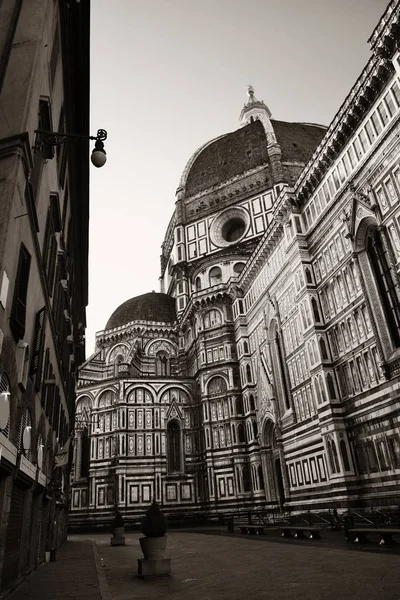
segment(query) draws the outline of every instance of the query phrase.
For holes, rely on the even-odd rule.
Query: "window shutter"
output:
[[[10,326],[14,336],[18,339],[22,339],[24,335],[25,331],[26,303],[31,257],[29,253],[23,244],[21,244],[17,274],[15,285],[12,312],[10,322]]]
[[[45,306],[36,314],[35,337],[35,341],[31,363],[31,376],[36,375],[35,382],[35,388],[37,392],[40,389],[41,381],[43,357],[44,341],[45,335],[44,337],[45,328],[44,330],[45,318]]]

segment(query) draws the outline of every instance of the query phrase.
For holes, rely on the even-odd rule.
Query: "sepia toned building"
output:
[[[251,86],[240,116],[240,129],[205,143],[187,162],[176,195],[175,209],[162,246],[160,294],[144,294],[121,305],[97,335],[95,352],[79,372],[77,410],[82,433],[77,437],[71,512],[74,525],[109,520],[116,505],[128,519],[139,516],[154,496],[168,514],[201,511],[214,514],[275,504],[297,511],[399,504],[400,460],[400,282],[399,275],[400,253],[400,3],[391,2],[370,38],[371,57],[328,128],[310,123],[288,123],[274,119],[265,103],[257,99]]]
[[[88,217],[88,140],[82,140],[69,147],[67,143],[56,146],[35,131],[89,134],[89,1],[7,0],[0,3],[0,442],[0,589],[6,589],[45,560],[45,552],[58,547],[66,537],[69,484],[68,441],[74,420],[76,370],[85,357],[84,334],[87,299]]]

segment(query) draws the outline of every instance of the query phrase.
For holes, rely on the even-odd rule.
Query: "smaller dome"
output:
[[[173,323],[176,321],[175,300],[173,297],[162,293],[151,292],[129,299],[118,307],[112,314],[106,324],[105,330],[113,329],[127,324],[133,321],[144,321],[164,323]]]

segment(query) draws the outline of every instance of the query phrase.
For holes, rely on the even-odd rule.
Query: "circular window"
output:
[[[240,207],[233,207],[224,211],[217,216],[211,226],[210,231],[211,239],[213,244],[218,247],[226,247],[236,243],[243,239],[248,230],[250,224],[250,220],[247,211]]]
[[[222,229],[222,236],[225,241],[229,242],[233,242],[238,240],[245,234],[246,224],[243,219],[239,218],[234,218],[225,223]]]
[[[233,270],[235,274],[240,274],[243,270],[245,266],[245,263],[241,262],[237,262],[239,263],[235,263],[233,267]]]

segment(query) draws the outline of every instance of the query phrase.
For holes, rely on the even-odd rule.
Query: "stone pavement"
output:
[[[20,587],[9,596],[6,596],[6,600],[103,600],[99,587],[99,582],[95,557],[96,548],[90,538],[82,536],[79,540],[73,540],[69,541],[57,550],[55,562],[46,563],[31,573]]]
[[[127,546],[121,547],[110,547],[110,534],[71,536],[68,543],[57,552],[57,561],[43,566],[29,577],[27,582],[10,596],[10,600],[49,599],[62,600],[157,600],[163,598],[170,600],[296,600],[344,600],[400,600],[400,555],[376,548],[377,552],[352,551],[347,547],[330,547],[317,541],[277,543],[273,540],[231,536],[213,535],[180,531],[168,533],[167,556],[172,557],[172,575],[155,581],[143,581],[136,576],[137,560],[141,555],[137,533],[126,533]]]

